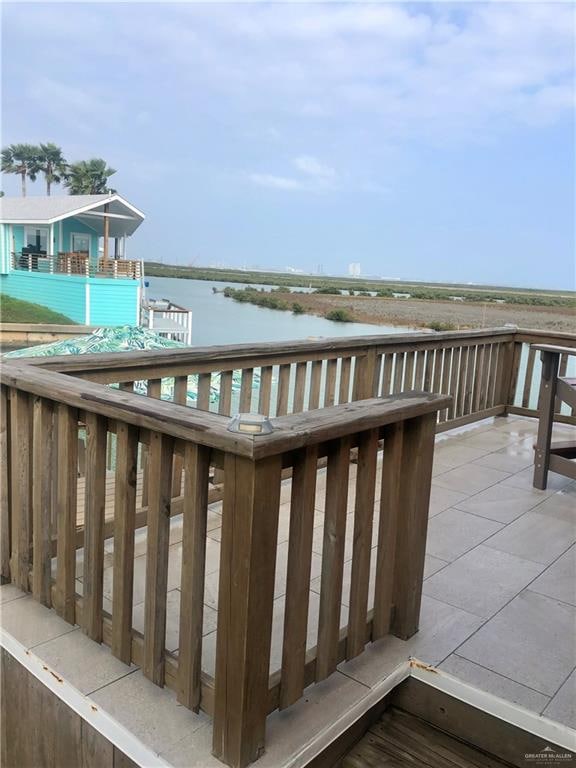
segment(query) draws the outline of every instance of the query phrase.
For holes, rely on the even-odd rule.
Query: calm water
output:
[[[409,328],[382,326],[358,323],[340,323],[309,315],[294,315],[290,312],[266,309],[249,304],[241,304],[212,291],[213,286],[222,289],[230,283],[170,278],[149,277],[148,298],[166,298],[193,311],[193,344],[198,346],[303,339],[311,337],[327,337],[386,334],[415,330]],[[241,289],[241,283],[232,286]],[[265,286],[269,289],[274,286]]]

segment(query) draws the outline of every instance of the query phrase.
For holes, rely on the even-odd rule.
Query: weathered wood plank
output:
[[[316,673],[316,681],[323,680],[334,671],[338,662],[337,657],[340,622],[340,610],[342,591],[344,555],[350,458],[350,445],[349,438],[345,437],[328,446],[327,478],[326,483],[325,509],[318,635]]]
[[[52,512],[53,450],[54,446],[53,419],[53,407],[51,402],[37,397],[34,402],[33,429],[33,494],[32,498],[33,518],[33,558],[32,591],[36,600],[49,607],[51,606],[51,572]]]
[[[374,511],[377,456],[378,452],[379,430],[373,429],[360,435],[358,449],[355,508],[354,517],[353,549],[349,608],[347,658],[351,659],[363,652],[367,640],[366,633],[373,519]]]
[[[311,365],[311,379],[309,397],[308,410],[318,409],[320,406],[320,393],[323,361],[313,361]]]
[[[400,421],[390,425],[384,430],[384,445],[382,471],[380,509],[374,603],[373,640],[381,638],[389,633],[393,601],[394,576],[398,523],[401,513],[401,467],[403,455],[403,436],[404,422]]]
[[[340,359],[340,371],[338,401],[340,403],[344,403],[349,402],[350,398],[351,367],[352,363],[351,357],[344,357]]]
[[[418,630],[423,578],[433,455],[434,448],[435,420],[432,413],[421,417],[407,420],[404,424],[404,432],[402,444],[402,458],[400,470],[400,501],[402,512],[401,518],[398,522],[394,563],[394,608],[391,632],[404,640],[411,636]]]
[[[146,676],[158,685],[163,686],[165,675],[164,662],[169,543],[172,468],[174,440],[159,433],[152,433],[150,437],[149,462],[149,493],[145,599],[143,671]]]
[[[135,519],[137,479],[138,431],[134,426],[118,423],[117,430],[117,447],[114,494],[114,550],[113,573],[113,613],[111,647],[114,655],[125,663],[130,664],[131,658],[134,549]]]
[[[268,416],[270,415],[273,366],[264,366],[261,368],[260,381],[259,401],[258,412],[261,414]]]
[[[251,412],[251,408],[253,389],[253,368],[246,368],[242,370],[241,377],[240,399],[239,404],[239,409],[241,413],[247,413]]]
[[[206,536],[210,455],[209,449],[188,442],[185,451],[185,477],[183,522],[181,585],[179,640],[178,685],[178,701],[196,712],[199,712],[201,697],[201,672],[203,609],[206,559]]]
[[[327,361],[326,368],[325,395],[324,393],[324,407],[328,407],[334,405],[335,401],[335,393],[338,359],[331,359]]]
[[[0,580],[10,582],[11,531],[11,485],[10,406],[7,386],[1,385],[0,390]]]
[[[207,373],[203,374],[199,374],[198,379],[198,384],[197,401],[196,405],[198,409],[205,411],[210,411],[211,374]]]
[[[300,362],[296,364],[295,383],[294,392],[293,413],[301,413],[304,409],[304,405],[306,390],[307,362]]]
[[[528,348],[528,354],[522,396],[522,407],[529,407],[530,403],[530,395],[532,387],[533,373],[536,354],[536,350],[532,348]]]
[[[11,464],[12,560],[11,570],[13,582],[22,590],[28,591],[28,576],[30,564],[30,543],[32,536],[32,447],[31,443],[32,429],[30,398],[28,394],[17,389],[12,389],[10,397],[11,403]]]
[[[107,433],[106,420],[93,414],[86,414],[86,422],[87,458],[85,496],[83,594],[81,624],[83,630],[89,637],[97,642],[102,641],[102,613],[104,557],[104,523],[106,475],[106,455]]]
[[[57,496],[57,552],[56,595],[55,604],[57,612],[65,619],[71,623],[75,622],[75,582],[76,548],[75,544],[77,499],[78,449],[78,420],[76,410],[60,403],[57,407],[57,453],[58,457]]]
[[[278,416],[282,416],[288,414],[288,404],[290,389],[290,380],[291,366],[288,364],[279,366],[279,373],[276,414]]]
[[[187,406],[188,377],[185,376],[175,377],[174,383],[173,402],[179,405]],[[182,474],[183,458],[180,454],[176,454],[174,458],[173,472],[172,495],[176,496],[180,495],[182,484]]]
[[[384,397],[388,396],[391,391],[391,382],[394,359],[394,354],[387,353],[384,357],[383,371],[380,394]]]
[[[218,616],[213,740],[213,754],[227,764],[241,768],[257,758],[264,749],[272,620],[281,473],[281,461],[278,455],[256,463],[228,454],[225,460],[225,473]]]
[[[299,451],[294,461],[292,479],[289,540],[283,644],[282,649],[282,679],[280,697],[280,709],[286,708],[302,696],[304,684],[311,564],[318,454],[317,446]]]

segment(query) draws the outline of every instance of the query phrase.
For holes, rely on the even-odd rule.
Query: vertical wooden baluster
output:
[[[185,486],[184,497],[179,641],[178,678],[177,698],[180,703],[197,712],[199,711],[201,695],[201,667],[204,593],[206,558],[206,538],[210,452],[209,448],[186,442],[185,451]]]
[[[452,361],[450,374],[449,393],[452,397],[452,401],[448,409],[448,420],[454,419],[457,406],[457,393],[459,376],[461,355],[462,349],[458,347],[452,350]]]
[[[336,668],[338,661],[338,649],[342,591],[345,540],[350,456],[350,442],[348,438],[344,438],[329,445],[327,470],[321,580],[316,672],[316,681],[320,681],[328,677]]]
[[[105,418],[88,412],[85,418],[86,426],[87,456],[85,495],[83,592],[81,619],[81,625],[85,633],[96,642],[102,642],[102,613],[104,541],[106,474],[107,423]]]
[[[264,748],[265,729],[268,706],[268,689],[279,507],[281,475],[281,456],[276,456],[253,462],[247,458],[226,454],[220,570],[213,739],[213,754],[228,765],[243,766],[258,758]]]
[[[37,397],[34,402],[33,431],[33,494],[32,498],[33,514],[33,568],[32,591],[36,600],[49,607],[51,606],[52,508],[53,430],[53,408],[51,402]]]
[[[443,357],[444,349],[438,349],[434,351],[434,368],[432,382],[432,392],[436,394],[441,393],[442,367],[443,367]]]
[[[484,349],[483,368],[481,378],[480,405],[481,410],[486,409],[488,400],[488,383],[491,369],[492,349],[492,344],[487,344]]]
[[[277,401],[276,416],[282,416],[288,414],[288,405],[290,386],[290,382],[291,364],[284,364],[279,366],[279,379],[277,397]]]
[[[414,389],[417,391],[424,391],[424,368],[426,353],[423,349],[415,353],[416,357],[416,363],[414,383]]]
[[[529,408],[530,396],[532,386],[534,366],[536,353],[534,349],[529,348],[522,396],[522,407]]]
[[[316,360],[312,362],[311,369],[311,380],[309,398],[308,410],[313,410],[319,408],[320,400],[320,391],[322,372],[323,360]]]
[[[403,443],[403,422],[397,422],[386,427],[384,431],[384,446],[382,470],[379,527],[375,587],[374,614],[372,639],[376,640],[389,633],[393,604],[393,589],[398,522],[402,513],[401,506],[401,488],[400,484]]]
[[[397,352],[396,351],[395,358],[394,377],[392,394],[397,394],[403,391],[403,379],[404,369],[405,353]]]
[[[391,391],[391,385],[392,371],[394,359],[394,353],[386,353],[384,357],[383,373],[380,393],[382,397],[387,397]]]
[[[336,378],[338,359],[329,359],[327,362],[325,388],[324,403],[324,407],[334,406],[335,401]]]
[[[509,407],[514,405],[516,401],[516,395],[522,350],[523,346],[521,342],[510,341],[505,344],[505,348],[500,369],[501,374],[498,398],[501,404],[504,404],[506,408],[504,415],[508,413]]]
[[[57,407],[57,428],[58,432],[57,453],[58,458],[57,471],[57,561],[56,584],[56,610],[63,618],[71,623],[75,622],[75,587],[76,541],[78,452],[78,416],[76,410],[60,403]]]
[[[211,373],[203,373],[198,375],[198,387],[197,408],[204,411],[210,411],[211,380]]]
[[[450,394],[450,370],[452,365],[453,349],[451,348],[447,348],[443,350],[442,370],[441,381],[441,393],[446,394]],[[439,421],[444,422],[448,419],[448,409],[443,409],[439,414]]]
[[[273,366],[264,366],[261,368],[258,412],[266,416],[270,416],[271,395]]]
[[[380,376],[379,361],[376,349],[372,347],[366,350],[364,354],[357,355],[355,363],[353,387],[353,393],[352,397],[354,401],[358,400],[371,398],[375,396],[377,391],[377,385]]]
[[[218,408],[218,413],[222,415],[231,416],[232,391],[233,375],[233,371],[223,371],[220,375],[220,386]]]
[[[466,416],[472,412],[472,396],[473,386],[477,347],[475,345],[468,348],[467,369],[464,390],[463,412]]]
[[[406,353],[406,359],[404,381],[403,387],[403,391],[410,391],[414,389],[414,374],[415,354],[414,350]]]
[[[142,506],[144,507],[148,506],[149,477],[148,462],[149,447],[146,445],[142,445],[141,449],[142,455]],[[150,379],[147,383],[147,396],[157,399],[161,399],[161,379]]]
[[[135,514],[136,502],[138,443],[138,431],[136,427],[117,421],[117,450],[115,476],[114,517],[113,605],[112,634],[111,645],[112,653],[126,664],[130,664],[131,660],[133,586]]]
[[[253,383],[253,368],[247,368],[242,370],[241,379],[240,400],[239,411],[242,413],[247,413],[251,412],[252,393]]]
[[[393,618],[391,629],[392,633],[405,640],[418,630],[423,578],[435,431],[435,414],[429,414],[417,418],[405,421],[402,449],[402,458],[400,472],[400,507],[402,513],[398,523],[394,564]]]
[[[504,361],[505,357],[504,350],[504,345],[498,343],[493,345],[493,347],[489,385],[488,392],[488,407],[493,407],[496,403],[499,388],[500,366],[505,364]]]
[[[360,434],[359,438],[354,519],[354,532],[349,609],[348,633],[346,649],[346,658],[351,659],[363,652],[367,637],[367,614],[370,572],[371,550],[375,495],[376,470],[379,434],[378,428]]]
[[[300,362],[296,364],[296,366],[293,412],[298,413],[303,412],[305,398],[306,386],[307,362]]]
[[[12,495],[11,499],[12,519],[12,581],[22,590],[29,591],[30,545],[32,518],[32,500],[31,495],[32,459],[30,407],[30,401],[28,393],[12,388],[11,394],[11,467]]]
[[[482,393],[481,389],[482,383],[482,377],[484,365],[485,349],[485,345],[478,345],[475,364],[475,370],[473,390],[472,401],[472,406],[473,412],[478,412],[481,407],[481,399]]]
[[[468,346],[461,348],[460,362],[458,376],[458,384],[457,399],[455,411],[455,417],[461,417],[464,412],[465,395],[467,370],[469,351]]]
[[[11,504],[10,491],[11,483],[10,414],[10,406],[7,386],[1,385],[0,390],[0,523],[0,579],[2,583],[9,582],[11,578],[10,569],[11,543]]]
[[[147,549],[146,558],[144,646],[142,668],[145,675],[158,685],[163,686],[165,673],[164,661],[169,547],[169,537],[172,469],[174,442],[172,438],[156,432],[151,432],[149,451],[149,493]]]
[[[282,667],[279,709],[286,708],[301,697],[305,683],[305,664],[311,565],[317,469],[317,446],[311,446],[298,452],[293,467],[291,495],[290,522],[283,643],[282,650]]]
[[[173,403],[183,406],[187,405],[188,376],[177,376],[174,381]],[[172,497],[176,497],[181,495],[182,489],[183,456],[177,453],[174,457],[173,472]]]
[[[424,372],[423,383],[422,387],[424,392],[433,392],[433,376],[434,364],[435,350],[429,348],[426,352],[426,359]]]
[[[351,364],[351,357],[345,357],[341,359],[340,373],[339,388],[338,403],[345,403],[349,402],[350,398]]]

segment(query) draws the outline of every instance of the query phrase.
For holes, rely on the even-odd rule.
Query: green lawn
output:
[[[0,296],[0,322],[13,323],[35,323],[58,324],[77,324],[66,316],[41,305],[20,300],[11,297],[4,294]]]

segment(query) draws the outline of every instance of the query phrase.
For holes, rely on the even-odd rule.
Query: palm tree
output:
[[[104,159],[94,158],[87,161],[80,161],[69,165],[65,177],[64,184],[68,189],[70,195],[113,193],[116,191],[108,187],[108,178],[117,172],[114,168],[108,167]]]
[[[46,192],[49,197],[51,193],[51,185],[54,183],[60,183],[66,174],[67,166],[61,148],[53,143],[39,144],[39,150],[35,172],[41,171],[44,175],[46,183]]]
[[[1,161],[1,172],[21,175],[21,180],[22,196],[26,196],[26,181],[29,177],[31,181],[35,181],[38,170],[38,158],[40,151],[38,146],[27,144],[12,144],[2,150]]]

